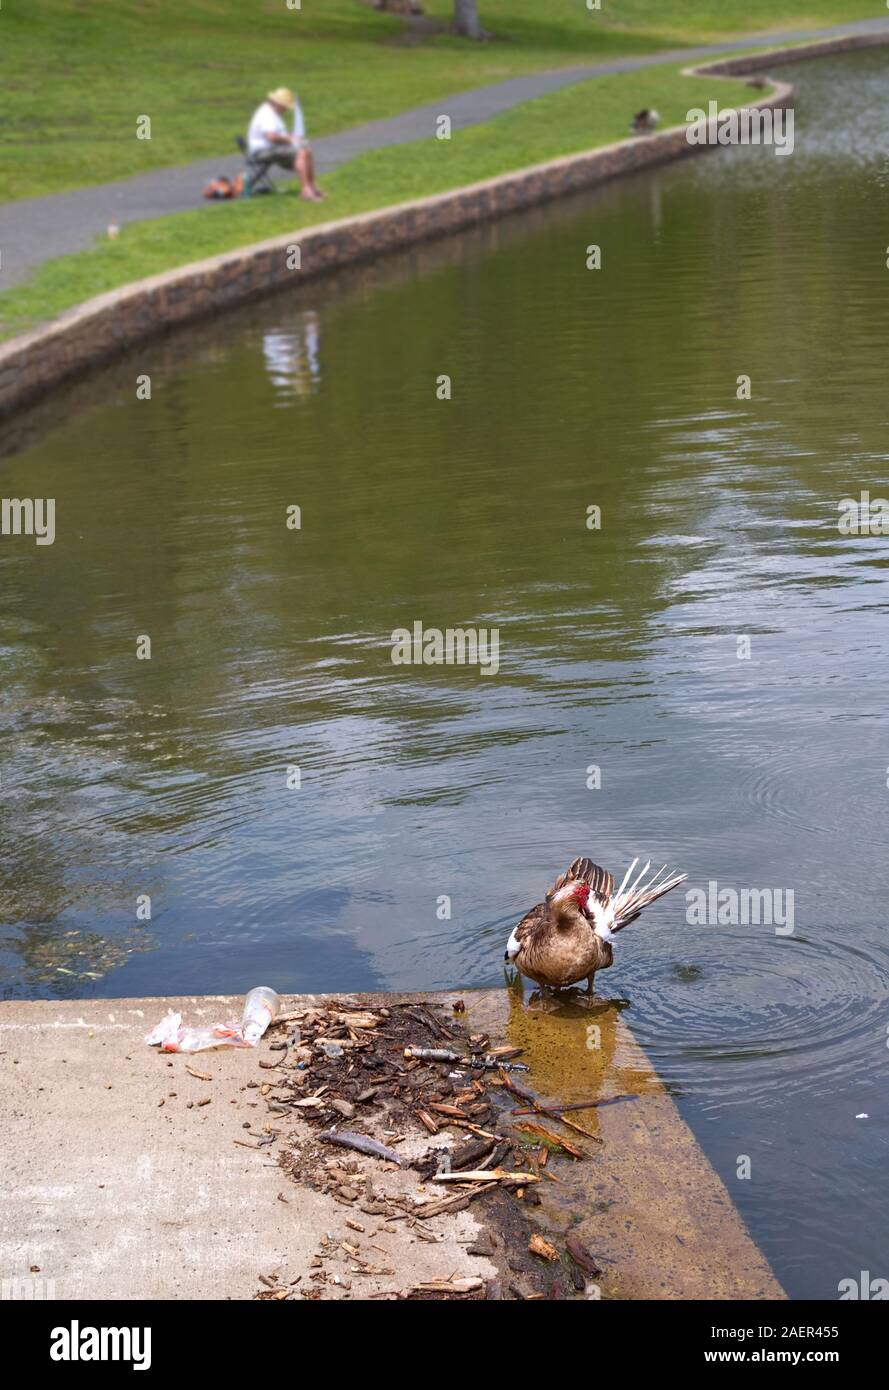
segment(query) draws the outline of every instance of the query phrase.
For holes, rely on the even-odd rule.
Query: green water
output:
[[[688,871],[690,887],[793,891],[793,932],[761,924],[692,925],[680,889],[628,930],[600,991],[629,999],[628,1022],[645,1045],[791,1295],[836,1298],[838,1280],[886,1268],[887,1048],[887,535],[840,536],[837,503],[863,488],[887,496],[888,59],[873,53],[797,66],[796,151],[790,158],[753,148],[721,151],[287,296],[146,348],[5,429],[2,495],[56,498],[55,544],[2,537],[2,985],[7,998],[238,991],[265,980],[282,990],[466,986],[498,981],[507,931],[575,853],[588,853],[620,875],[637,852]],[[498,629],[500,668],[392,665],[392,631],[414,625]],[[585,268],[589,244],[603,247],[603,270]],[[137,375],[151,376],[151,400],[136,400]],[[752,400],[736,397],[741,375],[751,376]],[[148,635],[151,659],[137,660],[137,638]]]

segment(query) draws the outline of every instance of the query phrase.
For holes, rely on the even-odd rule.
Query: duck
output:
[[[639,917],[643,909],[684,881],[686,874],[666,874],[666,864],[649,878],[650,860],[630,882],[640,858],[634,859],[615,893],[613,875],[587,857],[577,857],[557,879],[542,901],[529,910],[510,934],[504,960],[541,987],[541,992],[563,989],[586,979],[588,998],[593,999],[595,974],[613,964],[613,944],[617,933]]]
[[[654,109],[644,108],[634,115],[631,125],[631,130],[637,134],[654,132],[660,121],[660,114]]]

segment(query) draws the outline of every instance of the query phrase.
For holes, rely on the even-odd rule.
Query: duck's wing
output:
[[[638,918],[642,910],[685,880],[687,875],[669,875],[663,879],[667,866],[665,865],[651,877],[646,879],[650,866],[650,860],[630,884],[630,879],[638,861],[638,857],[630,866],[613,900],[614,924],[612,929],[615,933]]]
[[[505,960],[513,962],[528,942],[530,938],[543,929],[547,916],[547,907],[544,902],[536,905],[525,915],[513,930],[508,941],[505,954]]]
[[[610,901],[614,887],[614,876],[587,857],[577,857],[569,867],[556,881],[551,891],[556,892],[570,882],[581,882],[589,885],[592,891],[603,905]]]

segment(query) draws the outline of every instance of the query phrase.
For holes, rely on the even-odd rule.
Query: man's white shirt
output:
[[[290,136],[282,116],[269,101],[265,101],[258,107],[251,120],[248,133],[248,150],[252,154],[279,148],[278,142],[267,138],[272,134],[286,136]],[[305,129],[302,111],[297,101],[294,111],[293,128],[292,134],[297,140],[305,138]]]

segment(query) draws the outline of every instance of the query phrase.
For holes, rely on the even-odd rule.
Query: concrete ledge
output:
[[[281,1057],[264,1038],[256,1051],[231,1050],[168,1056],[146,1047],[143,1035],[173,1006],[190,1023],[213,1023],[240,1012],[242,999],[207,997],[0,1003],[0,1044],[6,1153],[0,1190],[0,1297],[76,1299],[252,1299],[262,1290],[261,1275],[309,1284],[320,1237],[354,1241],[345,1219],[355,1213],[325,1192],[291,1181],[277,1159],[293,1138],[310,1133],[298,1114],[274,1122],[283,1132],[271,1147],[243,1147],[269,1120],[258,1084],[274,1076],[265,1066]],[[570,1233],[581,1238],[603,1266],[598,1282],[604,1299],[781,1300],[784,1292],[751,1238],[720,1179],[615,1009],[590,1011],[568,1004],[552,1015],[530,1012],[515,989],[462,993],[465,1028],[520,1048],[535,1093],[565,1102],[628,1093],[630,1100],[578,1116],[595,1130],[582,1163],[552,1161],[559,1180],[540,1184],[541,1204],[527,1217],[523,1203],[504,1198],[515,1223],[530,1221],[560,1245]],[[435,1240],[417,1240],[406,1222],[378,1238],[402,1285],[462,1274],[511,1280],[499,1236],[493,1264],[467,1251],[481,1231],[498,1233],[498,1212],[479,1201],[462,1213],[428,1218]],[[453,1021],[453,994],[336,996],[376,1007],[424,1001]],[[380,1280],[361,1279],[349,1295],[327,1284],[324,1298],[366,1298],[393,1285],[384,1268]],[[449,1142],[444,1131],[433,1140],[424,1132],[391,1140],[407,1155]],[[317,1005],[325,996],[287,997],[284,1010]],[[527,1251],[528,1228],[516,1224],[512,1255]],[[590,1021],[596,1023],[598,1046],[590,1048]],[[413,1193],[419,1180],[402,1169]]]
[[[295,284],[293,277],[312,278],[537,205],[626,174],[678,159],[711,148],[689,145],[684,124],[653,136],[632,139],[513,172],[438,195],[284,235],[134,283],[87,301],[41,328],[0,346],[0,417],[37,398],[62,381],[105,362],[142,341],[187,323]],[[852,35],[705,64],[687,71],[700,75],[734,77],[770,66],[889,42],[889,33]],[[770,93],[749,104],[751,108],[788,106],[793,93],[790,85],[776,83]],[[299,271],[287,265],[295,245],[301,250]]]

